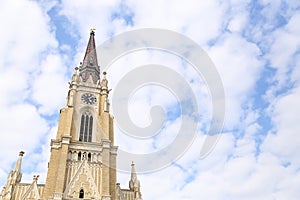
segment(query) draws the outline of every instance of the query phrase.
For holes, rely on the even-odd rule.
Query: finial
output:
[[[33,178],[34,181],[37,181],[39,177],[39,175],[34,175]]]
[[[108,74],[104,71],[103,74],[104,75]]]
[[[134,163],[134,161],[132,161],[131,166],[132,166],[136,165]]]
[[[74,68],[74,72],[73,77],[75,75],[77,75],[78,69],[80,68],[76,67]],[[71,78],[73,79],[74,77]]]
[[[19,154],[19,156],[22,156],[26,153],[24,151],[20,151]]]
[[[91,36],[93,34],[94,36],[95,32],[96,29],[95,28],[91,28],[90,31]]]

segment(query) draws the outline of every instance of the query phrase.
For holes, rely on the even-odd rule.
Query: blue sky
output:
[[[108,70],[109,85],[113,89],[121,78],[132,69],[142,65],[152,63],[170,66],[187,80],[196,95],[200,112],[200,125],[195,139],[191,146],[180,159],[164,169],[152,173],[139,175],[144,199],[299,199],[300,175],[300,161],[299,157],[300,141],[300,126],[296,117],[300,114],[299,100],[300,96],[300,27],[300,3],[296,1],[265,0],[257,1],[222,1],[216,0],[204,1],[188,0],[183,2],[178,0],[152,1],[89,1],[77,0],[47,1],[5,0],[0,2],[0,22],[2,29],[0,36],[0,92],[2,96],[0,100],[0,132],[2,137],[0,150],[0,185],[4,185],[6,177],[16,161],[18,152],[22,149],[26,152],[23,163],[23,182],[31,182],[33,174],[40,174],[39,182],[43,183],[46,177],[46,169],[49,158],[49,140],[55,137],[60,109],[65,106],[68,84],[74,69],[82,61],[91,26],[96,28],[96,41],[98,45],[111,37],[126,31],[141,28],[158,28],[171,30],[185,35],[199,44],[213,61],[223,82],[226,104],[226,116],[221,137],[212,153],[203,160],[199,160],[200,148],[211,119],[211,99],[208,88],[203,78],[198,76],[190,65],[181,59],[165,52],[155,51],[136,52],[118,59]],[[180,123],[180,112],[175,98],[165,90],[150,85],[138,91],[132,98],[128,110],[132,121],[138,125],[145,126],[151,122],[147,115],[152,105],[161,105],[166,111],[168,117],[159,135],[148,140],[140,140],[129,138],[115,126],[117,146],[131,152],[147,153],[168,146],[176,136]],[[117,178],[123,187],[127,187],[128,175],[120,173]]]

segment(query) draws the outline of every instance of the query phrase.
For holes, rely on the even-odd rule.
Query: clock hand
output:
[[[89,102],[92,103],[93,101],[93,96],[90,96],[89,98]]]

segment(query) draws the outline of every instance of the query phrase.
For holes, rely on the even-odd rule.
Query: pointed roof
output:
[[[94,59],[95,66],[97,63],[97,67],[98,65],[96,52],[95,39],[94,37],[95,35],[94,29],[91,29],[90,36],[86,50],[83,62],[83,65],[88,63],[90,61],[89,58],[91,56],[95,56],[95,61]]]
[[[39,177],[39,175],[34,175],[33,177],[33,181],[31,185],[28,188],[21,198],[21,200],[32,199],[36,200],[40,199],[40,197],[39,190],[37,185],[37,181]]]
[[[90,36],[86,50],[84,58],[79,70],[80,72],[80,76],[81,76],[83,81],[86,82],[89,78],[91,76],[93,80],[94,83],[98,83],[97,82],[100,78],[100,70],[98,65],[96,49],[95,40],[94,35],[95,37],[95,33],[94,30],[96,29],[91,29]]]

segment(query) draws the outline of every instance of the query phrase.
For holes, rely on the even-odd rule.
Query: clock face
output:
[[[81,99],[84,103],[88,104],[92,104],[91,105],[96,103],[97,102],[97,98],[92,94],[88,93],[84,93],[81,97]]]

